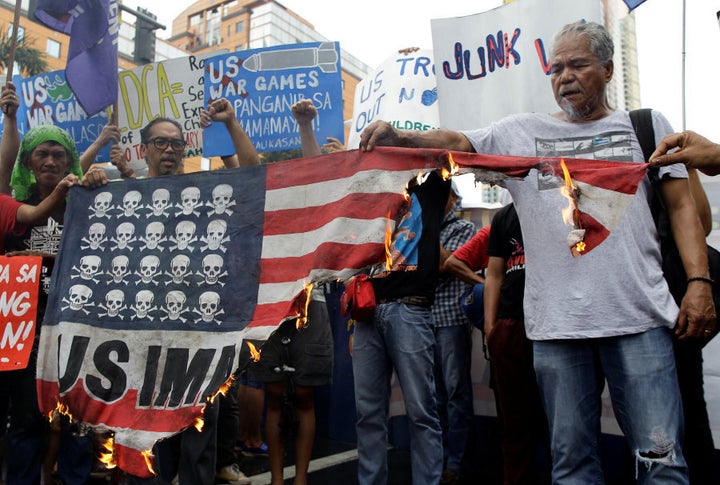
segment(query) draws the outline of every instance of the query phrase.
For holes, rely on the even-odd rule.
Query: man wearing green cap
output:
[[[82,176],[79,158],[74,142],[67,132],[55,126],[39,126],[28,131],[17,149],[17,127],[15,117],[18,104],[14,91],[3,86],[2,104],[5,108],[5,127],[0,154],[0,192],[13,193],[15,200],[32,205],[46,205],[49,199],[56,200],[54,210],[46,212],[50,215],[34,225],[28,225],[22,230],[4,234],[3,245],[7,255],[39,255],[43,256],[41,287],[37,308],[38,329],[41,325],[47,302],[50,275],[61,237],[65,207],[64,198],[70,181]],[[7,461],[7,483],[34,483],[39,481],[49,431],[47,420],[39,411],[35,384],[38,332],[36,338],[28,367],[21,370],[0,373],[3,385],[7,387],[9,403],[10,427],[8,434]],[[93,460],[92,445],[89,437],[71,439],[66,442],[59,470],[64,483],[84,483],[90,472]],[[9,161],[16,150],[18,156],[13,166]]]

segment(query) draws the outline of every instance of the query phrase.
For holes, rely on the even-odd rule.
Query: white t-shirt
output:
[[[559,215],[567,203],[555,184],[550,186],[537,170],[531,170],[529,176],[522,180],[511,179],[504,182],[515,202],[522,227],[526,258],[526,281],[524,305],[526,331],[529,338],[535,340],[594,338],[638,333],[661,326],[673,327],[678,311],[662,274],[659,241],[649,206],[652,188],[647,178],[640,186],[626,213],[605,241],[591,251],[579,257],[573,257],[566,244],[569,228]],[[525,114],[509,116],[483,129],[463,132],[478,153],[524,156],[560,157],[643,162],[643,156],[627,112],[617,110],[605,118],[589,123],[568,123],[546,114]],[[652,111],[656,142],[673,129],[660,113]],[[684,165],[674,165],[660,170],[661,177],[667,174],[675,178],[688,178]]]

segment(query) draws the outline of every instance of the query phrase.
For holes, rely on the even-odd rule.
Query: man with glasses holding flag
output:
[[[230,450],[217,443],[218,419],[223,410],[220,401],[208,406],[203,415],[204,422],[203,431],[191,427],[169,440],[164,440],[158,448],[154,469],[165,479],[171,480],[176,474],[180,484],[213,484],[217,478],[235,485],[247,484],[251,482],[237,467],[232,454],[233,436]],[[141,153],[148,166],[147,178],[182,173],[186,143],[180,123],[176,119],[160,117],[149,122],[141,131]],[[213,101],[201,115],[201,124],[206,127],[212,122],[223,122],[232,138],[235,154],[222,157],[226,168],[259,164],[259,158],[254,146],[238,121],[231,103],[225,98]],[[109,181],[103,169],[95,168],[87,173],[81,183],[92,188],[104,185]],[[155,481],[129,475],[128,484],[155,483]],[[232,429],[237,430],[236,423]]]

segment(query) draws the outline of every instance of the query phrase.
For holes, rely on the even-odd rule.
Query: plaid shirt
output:
[[[460,305],[460,299],[464,293],[470,286],[454,276],[446,275],[441,275],[435,294],[435,301],[432,307],[432,312],[436,327],[445,327],[470,324]],[[470,240],[476,231],[475,225],[471,222],[460,219],[451,210],[444,218],[440,235],[440,242],[445,249],[452,252]]]

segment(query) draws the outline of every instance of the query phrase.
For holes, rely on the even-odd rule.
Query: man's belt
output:
[[[404,296],[406,297],[383,299],[379,299],[377,303],[382,303],[397,302],[404,303],[410,305],[425,307],[431,307],[433,303],[433,299],[423,296]]]

